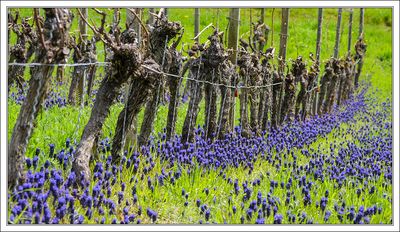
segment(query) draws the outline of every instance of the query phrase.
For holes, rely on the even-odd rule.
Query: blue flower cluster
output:
[[[342,108],[336,108],[332,114],[313,118],[303,123],[295,122],[264,134],[260,137],[243,138],[240,127],[236,127],[234,132],[226,135],[224,139],[211,142],[204,138],[204,131],[198,127],[196,131],[195,143],[182,143],[178,136],[167,142],[162,133],[159,140],[152,140],[138,151],[126,151],[119,165],[112,164],[112,159],[109,154],[111,145],[108,139],[101,141],[99,150],[105,161],[92,164],[92,183],[78,183],[75,173],[69,171],[74,153],[70,140],[66,141],[65,147],[56,153],[54,144],[49,145],[49,159],[41,165],[38,157],[39,149],[33,159],[26,159],[27,175],[26,181],[9,192],[9,223],[43,223],[52,224],[63,223],[80,224],[84,223],[117,224],[163,223],[167,216],[153,204],[139,199],[151,197],[139,195],[145,188],[154,195],[161,187],[178,186],[177,198],[183,198],[183,204],[175,207],[190,208],[194,207],[200,219],[199,223],[221,222],[262,224],[267,223],[315,223],[319,220],[308,211],[295,210],[297,206],[310,210],[321,216],[321,222],[329,223],[333,220],[338,220],[342,223],[370,223],[374,216],[382,214],[384,209],[380,203],[370,203],[364,198],[372,198],[391,188],[392,174],[392,144],[391,123],[386,122],[391,113],[391,105],[386,102],[381,104],[379,110],[375,109],[376,103],[366,104],[365,89]],[[226,190],[226,199],[217,198],[214,194],[219,186],[203,186],[196,191],[202,193],[196,196],[179,185],[180,178],[194,175],[197,169],[203,172],[217,172],[230,189]],[[237,169],[255,178],[238,179],[225,170]],[[344,195],[333,194],[333,191],[349,195],[362,204],[356,207],[347,202]],[[267,164],[274,170],[266,170],[258,175],[253,174],[260,163]],[[328,148],[310,146],[318,140],[327,140]],[[337,142],[329,140],[329,136],[353,139]],[[226,201],[228,206],[223,209],[214,206],[221,201]],[[277,178],[269,172],[284,173],[285,178]],[[362,126],[340,127],[344,124],[357,124],[361,122]],[[323,184],[327,181],[334,184],[330,190]],[[120,175],[129,175],[129,181],[122,180]],[[308,162],[301,162],[299,156],[307,158]],[[157,199],[157,206],[162,205],[163,199]],[[385,196],[386,201],[391,201],[390,196]],[[218,217],[221,213],[224,215],[222,220]],[[270,188],[258,188],[262,185]],[[382,186],[375,185],[382,182]],[[321,194],[316,193],[321,189]]]

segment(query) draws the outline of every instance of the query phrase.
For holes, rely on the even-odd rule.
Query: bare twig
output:
[[[100,38],[105,44],[112,45],[104,39],[101,35],[104,35],[98,31],[95,26],[92,26],[86,19],[83,15],[79,8],[77,9],[79,14],[82,19],[91,29],[96,35],[99,39]]]
[[[98,14],[102,15],[101,26],[98,30],[101,34],[102,33],[104,32],[104,27],[107,13],[106,15],[106,13],[95,8],[94,9]],[[119,23],[119,20],[118,21]]]
[[[201,31],[197,34],[198,35],[191,40],[196,40],[205,30],[214,25],[211,23],[207,26]]]
[[[91,28],[91,30],[97,34],[101,34],[86,20],[86,19],[83,15],[79,8],[77,10],[80,15],[80,16],[85,23]]]

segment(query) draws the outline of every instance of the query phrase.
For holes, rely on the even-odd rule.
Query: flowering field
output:
[[[27,181],[8,191],[8,223],[13,224],[148,224],[152,223],[163,224],[383,224],[392,224],[392,175],[393,159],[391,71],[391,39],[381,37],[379,32],[389,32],[387,28],[382,29],[383,17],[388,12],[371,9],[370,19],[366,16],[366,37],[369,42],[361,84],[351,98],[328,114],[311,117],[303,122],[285,123],[279,128],[266,131],[260,136],[242,137],[238,122],[233,133],[226,134],[225,138],[211,142],[205,138],[203,129],[199,126],[195,133],[195,143],[182,142],[180,135],[167,142],[164,128],[167,108],[164,104],[159,109],[154,128],[155,133],[148,144],[137,151],[128,148],[118,165],[112,164],[111,151],[111,140],[123,100],[120,96],[117,104],[112,107],[102,129],[102,138],[98,152],[90,164],[91,178],[89,183],[79,181],[75,173],[71,171],[72,161],[84,126],[89,119],[95,92],[89,98],[89,104],[81,108],[69,105],[66,100],[68,83],[53,81],[51,90],[38,117],[36,126],[28,145],[24,167],[27,171]],[[26,93],[13,86],[8,97],[8,133],[10,137],[22,103]],[[181,99],[182,105],[178,110],[177,131],[181,129],[188,103]],[[314,48],[314,44],[306,39],[297,47],[303,52]],[[171,13],[171,17],[180,17],[184,24],[187,18],[184,12],[175,9],[177,14]],[[305,25],[300,25],[297,34],[308,33]],[[303,9],[299,9],[299,14],[293,14],[293,21],[302,17]],[[204,122],[203,104],[197,122]],[[289,50],[288,54],[294,56],[296,49]],[[322,49],[326,59],[329,52]],[[138,117],[143,118],[143,110]]]
[[[93,180],[82,190],[76,187],[75,174],[69,171],[75,144],[68,139],[63,146],[55,147],[53,143],[47,148],[37,149],[37,154],[31,159],[27,157],[28,181],[9,194],[9,221],[15,223],[221,223],[391,223],[392,177],[392,142],[391,101],[378,102],[373,100],[365,88],[343,107],[331,114],[315,118],[301,124],[286,125],[259,138],[242,138],[239,133],[227,134],[224,140],[209,143],[203,139],[201,128],[196,133],[196,142],[186,149],[178,137],[171,141],[164,141],[162,135],[137,152],[128,152],[119,166],[111,165],[110,146],[107,139],[101,142],[103,148],[100,156],[103,161],[92,165]]]

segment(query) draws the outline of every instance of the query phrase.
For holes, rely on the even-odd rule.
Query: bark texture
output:
[[[334,75],[334,71],[332,66],[333,60],[335,58],[331,58],[325,65],[325,72],[323,76],[321,77],[320,86],[320,91],[318,97],[319,97],[318,101],[318,105],[317,109],[318,115],[322,115],[324,106],[326,104],[324,100],[326,95],[327,89],[329,85],[333,75]]]
[[[219,124],[219,131],[218,135],[219,139],[223,139],[225,135],[230,132],[232,127],[230,123],[230,110],[233,106],[233,101],[234,96],[232,94],[234,91],[234,89],[224,86],[220,86],[221,95],[221,99],[219,119],[218,118]],[[219,73],[219,78],[220,82],[224,85],[231,85],[232,81],[235,77],[236,73],[235,72],[235,66],[228,60],[222,64],[221,70]]]
[[[295,117],[299,119],[300,118],[299,113],[302,105],[304,110],[305,105],[305,101],[303,101],[307,98],[305,96],[307,92],[308,82],[308,75],[305,62],[303,61],[301,56],[299,56],[293,64],[292,67],[292,73],[295,77],[295,83],[300,83],[300,90],[297,96],[295,106]]]
[[[27,63],[29,59],[30,59],[34,52],[34,48],[37,44],[37,37],[36,33],[33,29],[29,24],[27,18],[21,20],[20,25],[18,22],[19,14],[17,12],[14,18],[10,13],[9,16],[9,29],[8,36],[12,30],[17,36],[17,41],[15,45],[10,48],[9,53],[9,63]],[[24,74],[25,70],[25,66],[11,65],[8,68],[8,89],[12,84],[16,83],[19,89],[23,90],[23,84],[25,83]]]
[[[249,79],[249,69],[251,65],[251,58],[250,54],[246,51],[241,51],[240,56],[238,60],[238,65],[240,69],[239,72],[239,77],[241,84],[242,82],[241,86],[245,87],[240,89],[240,118],[241,132],[242,136],[247,137],[251,136],[250,135],[249,119],[248,110],[249,91],[247,88],[249,82],[248,77]]]
[[[199,105],[203,97],[203,84],[199,82],[193,81],[192,87],[191,94],[188,107],[187,112],[182,130],[182,142],[184,143],[189,142],[193,142],[194,136],[194,132],[198,114],[199,110]],[[202,80],[203,76],[199,71],[203,68],[203,64],[201,62],[201,58],[193,58],[188,62],[191,62],[189,72],[189,78],[197,80]]]
[[[111,153],[113,157],[113,163],[118,164],[121,158],[121,154],[122,146],[124,142],[128,132],[134,120],[137,116],[142,106],[152,92],[153,92],[157,85],[159,80],[162,79],[162,74],[159,73],[161,70],[160,66],[152,59],[147,59],[143,64],[147,67],[149,67],[157,72],[151,71],[143,67],[142,67],[137,71],[133,75],[128,98],[124,108],[119,115],[112,144],[112,149]],[[136,141],[130,141],[133,143]]]
[[[219,73],[223,64],[228,58],[228,54],[224,50],[222,40],[217,30],[215,30],[212,35],[208,37],[210,44],[202,53],[202,57],[204,60],[204,70],[205,80],[212,83],[219,83],[218,77],[220,77]],[[212,84],[205,83],[205,115],[206,113],[205,122],[205,132],[206,138],[211,139],[211,140],[216,137],[217,129],[217,88]]]
[[[333,70],[333,75],[331,76],[331,80],[328,86],[327,85],[327,89],[323,111],[324,115],[326,113],[330,113],[332,109],[336,99],[338,86],[340,78],[340,62],[338,59],[334,59],[332,66]]]
[[[363,61],[367,47],[367,45],[364,40],[363,37],[363,35],[361,35],[357,42],[355,46],[355,50],[356,52],[354,59],[358,62],[357,70],[355,74],[355,80],[354,85],[356,89],[358,87],[359,79],[363,65]]]
[[[83,131],[80,143],[77,148],[73,165],[73,169],[82,182],[81,184],[87,184],[90,178],[90,174],[89,163],[92,149],[96,142],[97,138],[100,134],[104,122],[109,113],[112,104],[120,90],[121,86],[136,73],[142,62],[142,58],[138,50],[137,44],[135,42],[136,33],[132,29],[128,29],[121,34],[121,44],[117,43],[105,33],[108,42],[106,44],[113,50],[113,58],[108,72],[102,82],[96,96],[96,100],[89,120]]]
[[[282,82],[282,76],[278,74],[278,72],[274,70],[272,73],[273,83],[274,84],[272,88],[272,103],[271,122],[271,127],[273,128],[277,128],[278,123],[279,119],[278,117],[280,94]]]
[[[315,100],[314,99],[317,95],[317,90],[318,92],[317,85],[317,81],[319,74],[319,64],[318,60],[314,60],[313,56],[309,56],[312,58],[313,62],[312,67],[311,65],[310,70],[308,73],[308,82],[307,91],[305,97],[305,103],[301,117],[304,122],[308,116],[312,111],[313,105]]]
[[[295,82],[295,77],[290,73],[288,73],[285,79],[285,93],[284,98],[282,104],[280,118],[280,123],[281,125],[286,117],[289,122],[294,122],[295,98],[296,89]]]
[[[259,96],[260,98],[260,91],[262,91],[262,89],[255,87],[253,87],[249,89],[250,94],[249,99],[250,97],[250,127],[252,132],[257,136],[260,134],[260,128],[259,123],[258,116],[260,101]],[[252,86],[260,86],[262,82],[261,70],[262,70],[261,66],[259,63],[258,55],[252,54],[251,59],[252,63],[250,68],[249,69],[249,85]]]
[[[168,48],[168,42],[174,38],[180,33],[182,28],[180,24],[176,22],[172,22],[168,21],[165,13],[161,11],[150,31],[149,40],[149,46],[148,50],[151,58],[159,64],[163,72],[168,73],[172,64],[172,56],[171,52]],[[159,103],[164,90],[166,80],[164,76],[159,81],[157,89],[153,92],[153,96],[151,96],[151,100],[147,103],[141,128],[140,134],[138,140],[140,146],[146,144],[153,129],[154,120],[155,120]]]
[[[345,66],[345,74],[346,76],[342,94],[342,100],[344,101],[348,99],[354,91],[354,87],[355,67],[356,66],[350,55],[346,57]]]
[[[178,111],[177,107],[179,106],[179,88],[183,79],[177,77],[169,76],[168,79],[168,84],[170,95],[170,99],[168,109],[167,123],[166,130],[166,140],[170,140],[175,133],[175,127],[177,119],[177,115]],[[183,59],[182,54],[175,50],[171,51],[172,59],[170,70],[169,70],[171,74],[179,76],[183,75],[182,74],[182,67]]]

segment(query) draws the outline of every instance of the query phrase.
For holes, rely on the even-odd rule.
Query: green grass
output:
[[[232,205],[228,204],[229,193],[233,188],[218,175],[218,171],[202,172],[205,170],[199,169],[188,175],[183,167],[182,176],[175,185],[167,184],[163,187],[155,186],[157,190],[153,193],[147,187],[147,180],[139,181],[138,188],[139,204],[157,210],[160,223],[196,223],[205,216],[199,216],[199,209],[193,207],[196,199],[201,199],[202,204],[206,203],[211,209],[212,214],[210,221],[233,223],[240,223],[239,217],[246,213],[240,208],[241,196],[236,197],[233,193],[232,202],[238,209],[237,214],[232,214]],[[371,81],[372,85],[371,91],[377,89],[379,90],[374,97],[381,101],[387,98],[392,99],[392,46],[391,9],[379,9],[367,8],[365,12],[365,38],[368,45],[361,80]],[[62,108],[57,107],[40,112],[32,137],[29,142],[26,156],[33,157],[36,148],[42,148],[41,161],[45,161],[49,143],[54,143],[57,151],[64,146],[66,137],[79,141],[82,131],[90,116],[91,107],[83,107],[78,124],[79,107],[69,107]],[[290,10],[289,29],[289,35],[287,57],[294,60],[299,54],[306,58],[310,52],[315,52],[315,48],[317,21],[317,9],[305,9],[297,8]],[[326,189],[330,190],[331,194],[327,209],[333,211],[334,199],[339,199],[339,195],[344,196],[347,204],[355,206],[377,204],[383,207],[383,214],[371,217],[371,223],[389,223],[392,217],[391,212],[391,203],[382,197],[384,193],[391,197],[391,185],[386,189],[378,187],[376,193],[372,197],[362,194],[364,201],[357,197],[354,189],[346,185],[339,189],[333,189],[333,181],[325,180],[325,182],[317,182],[318,187],[311,194],[313,199],[319,199],[323,196]],[[265,197],[269,189],[270,178],[276,181],[286,180],[290,174],[287,170],[278,171],[265,161],[259,160],[254,165],[254,171],[248,176],[248,170],[229,168],[223,172],[232,179],[239,178],[239,183],[246,179],[253,180],[261,174],[264,176],[260,186],[253,187],[253,197],[259,189]],[[327,60],[333,53],[337,13],[337,9],[324,9],[322,46],[321,51],[321,60]],[[331,132],[326,138],[320,138],[308,148],[320,149],[328,154],[330,142],[337,144],[353,140],[350,136],[338,137],[340,130],[349,128],[357,130],[366,125],[359,122],[345,124]],[[185,33],[183,40],[185,45],[192,44],[193,33],[194,9],[170,9],[169,14],[172,21],[180,21],[185,28]],[[201,9],[200,30],[212,22],[215,26],[218,20],[220,29],[225,31],[229,9],[220,9],[218,19],[217,14],[217,9]],[[315,209],[315,202],[310,206],[304,208],[302,201],[301,188],[294,187],[297,202],[290,206],[293,213],[306,212],[315,222],[322,223],[324,215]],[[116,104],[111,108],[111,112],[103,127],[103,137],[112,137],[119,112],[123,109],[123,104]],[[12,101],[8,101],[8,134],[10,138],[20,107]],[[154,126],[155,135],[165,127],[168,110],[168,106],[160,106]],[[346,55],[347,50],[347,39],[348,29],[347,25],[349,14],[345,9],[343,16],[343,33],[340,45],[340,56]],[[275,48],[279,46],[280,20],[281,9],[275,9],[274,14],[273,39]],[[241,9],[240,36],[249,30],[250,9]],[[178,107],[177,132],[180,133],[187,110],[187,104]],[[353,33],[353,49],[358,33],[359,10],[357,8],[354,12]],[[309,158],[301,154],[301,149],[294,149],[294,153],[299,157],[298,163],[301,165],[309,163]],[[154,178],[155,173],[159,173],[163,166],[159,159],[155,159],[155,169],[149,174]],[[120,175],[122,182],[128,183],[133,174],[131,169]],[[189,193],[189,207],[183,207],[185,200],[181,195],[182,187]],[[196,122],[203,125],[204,119],[204,102],[202,102],[200,113]],[[271,27],[272,9],[266,9],[265,22]],[[284,202],[286,192],[279,188],[273,193]],[[77,13],[76,13],[71,31],[72,35],[77,33]],[[21,15],[26,16],[32,16],[32,9],[20,9]],[[259,9],[252,9],[253,22],[259,17],[260,13]],[[99,23],[100,18],[95,12],[89,11],[89,16]],[[204,42],[211,31],[211,28],[200,36],[200,41]],[[279,209],[279,213],[285,215],[288,208],[283,203]],[[119,185],[116,185],[111,198],[116,201]],[[332,216],[328,223],[339,223],[338,219]],[[202,191],[206,187],[211,190],[208,196]],[[142,109],[139,115],[139,126],[144,113]],[[271,177],[265,176],[266,170],[271,170]],[[15,44],[15,35],[11,36],[11,44]],[[133,206],[130,210],[136,214],[137,207]],[[142,219],[144,223],[150,223],[144,215]],[[237,101],[236,116],[236,122],[239,114]],[[126,17],[123,9],[121,16],[123,21]],[[99,42],[98,51],[102,51],[103,47]],[[113,218],[107,218],[106,223],[110,223]],[[94,219],[98,216],[98,212],[94,212]],[[121,215],[122,205],[117,212]],[[272,223],[271,216],[266,223]],[[217,200],[214,205],[213,201],[214,195]],[[68,81],[71,75],[66,74]],[[106,21],[112,20],[110,15]],[[217,186],[216,190],[209,186]],[[84,211],[80,209],[80,213],[84,215]],[[98,60],[103,60],[102,54]],[[268,39],[269,46],[272,38]],[[387,118],[388,123],[393,119]],[[186,45],[183,49],[188,50]]]

